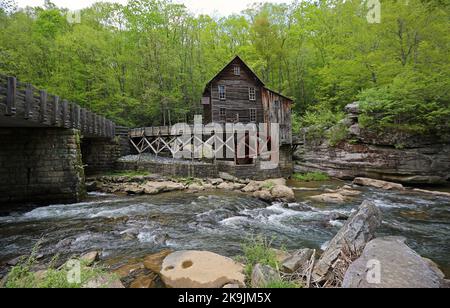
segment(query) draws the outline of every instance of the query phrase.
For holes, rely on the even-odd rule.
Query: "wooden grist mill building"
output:
[[[186,138],[185,128],[182,138],[173,127],[149,127],[130,130],[130,141],[138,153],[149,151],[157,155],[169,152],[175,158],[183,148],[198,148],[198,143],[202,144],[201,148],[214,152],[217,156],[210,162],[210,167],[205,165],[204,168],[214,168],[208,175],[225,172],[241,178],[259,179],[290,176],[293,171],[292,156],[292,134],[291,111],[293,100],[266,87],[264,83],[239,56],[237,56],[206,84],[201,100],[203,111],[202,120],[205,127],[212,122],[224,128],[232,124],[236,127],[241,124],[246,125],[254,123],[258,127],[258,155],[246,155],[252,147],[249,142],[245,139],[246,149],[245,158],[238,154],[238,144],[242,144],[242,139],[249,137],[236,134],[231,144],[227,144],[229,150],[233,152],[234,159],[229,156],[218,158],[217,153],[221,151],[228,151],[224,145],[221,149],[217,149],[217,137],[224,141],[228,139],[227,135],[216,131],[204,134],[201,140],[192,133],[191,138]],[[279,159],[276,168],[268,168],[268,160],[259,150],[259,145],[268,143],[269,153],[275,149],[274,144],[278,145]],[[279,124],[278,134],[271,134],[270,130],[273,124]],[[267,136],[261,133],[261,124],[270,132]],[[195,126],[187,124],[193,132]],[[192,157],[193,161],[199,157]]]
[[[213,122],[224,123],[279,123],[280,127],[280,138],[281,144],[292,144],[292,134],[291,111],[293,100],[281,94],[267,88],[261,80],[240,57],[237,56],[227,65],[210,81],[207,84],[204,91],[202,100],[203,110],[203,119],[205,124]]]

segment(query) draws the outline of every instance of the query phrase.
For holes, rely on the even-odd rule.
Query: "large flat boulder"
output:
[[[359,177],[354,179],[353,184],[354,184],[362,186],[367,186],[388,190],[404,190],[404,186],[401,184],[390,182],[379,180]]]
[[[330,243],[314,267],[313,274],[313,280],[317,283],[333,278],[334,264],[350,250],[355,253],[362,252],[368,242],[374,238],[376,229],[381,225],[382,219],[382,213],[372,202],[364,201],[359,208],[347,221],[335,237],[330,242]]]
[[[243,287],[245,284],[244,266],[231,259],[211,252],[203,251],[179,251],[171,254],[166,257],[163,262],[160,274],[163,281],[168,287],[175,288],[220,288],[228,284],[237,284]]]
[[[318,202],[327,203],[341,204],[346,202],[349,199],[347,198],[341,194],[337,193],[325,193],[318,195],[309,197],[310,199]]]
[[[443,274],[435,264],[423,258],[405,244],[405,239],[400,237],[386,237],[372,240],[366,246],[360,258],[353,262],[348,269],[345,275],[343,283],[343,287],[348,288],[440,288],[443,284]]]
[[[278,178],[274,179],[270,179],[263,181],[250,181],[242,190],[243,192],[250,193],[263,189],[269,190],[274,187],[278,185],[282,185],[285,186],[286,184],[286,179],[282,178]]]
[[[186,188],[183,184],[169,181],[165,181],[161,182],[152,181],[144,184],[142,187],[144,190],[145,194],[151,194],[149,195],[165,192],[169,192],[183,190]]]
[[[355,190],[348,186],[345,186],[337,190],[326,190],[326,192],[322,194],[314,196],[308,197],[311,199],[318,202],[327,203],[342,204],[348,201],[350,201],[354,198],[360,195],[361,195],[361,191]]]

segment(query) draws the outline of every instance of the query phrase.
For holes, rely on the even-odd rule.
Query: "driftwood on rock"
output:
[[[357,212],[352,215],[335,237],[334,237],[325,251],[314,267],[312,274],[312,282],[319,285],[327,284],[327,286],[340,286],[346,269],[352,261],[359,257],[367,243],[374,238],[376,229],[381,225],[382,216],[381,212],[372,202],[364,201]]]

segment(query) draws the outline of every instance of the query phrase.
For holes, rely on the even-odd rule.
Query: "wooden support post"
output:
[[[60,115],[60,108],[59,103],[60,99],[58,95],[57,97],[56,94],[53,98],[53,110],[52,123],[54,126],[58,126],[60,125],[59,121]]]
[[[15,115],[16,111],[16,101],[17,85],[17,81],[15,77],[8,77],[7,93],[6,104],[6,116],[11,116]]]
[[[164,107],[163,108],[163,126],[166,126],[166,111]]]
[[[33,111],[34,102],[33,91],[33,87],[30,83],[26,84],[25,97],[25,107],[24,118],[28,120],[29,119],[33,117]]]
[[[42,123],[46,123],[47,121],[47,92],[43,90],[41,90],[40,93],[40,122]]]

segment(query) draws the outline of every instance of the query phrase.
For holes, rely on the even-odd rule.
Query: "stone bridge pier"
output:
[[[11,203],[67,203],[78,202],[86,195],[85,184],[85,172],[91,173],[112,169],[117,158],[124,152],[121,148],[124,144],[119,134],[128,134],[128,130],[124,128],[116,132],[116,127],[115,123],[76,104],[36,88],[32,84],[20,82],[14,77],[0,75],[0,205]]]
[[[72,203],[81,201],[86,195],[85,182],[85,174],[93,174],[114,169],[115,162],[121,155],[126,153],[120,135],[113,138],[95,138],[83,137],[78,129],[39,128],[6,128],[0,127],[0,204],[19,203],[35,203],[39,204]]]
[[[0,128],[0,203],[21,203],[25,202],[42,203],[64,203],[77,202],[85,196],[84,173],[80,144],[81,140],[79,131],[74,129],[36,128]]]

